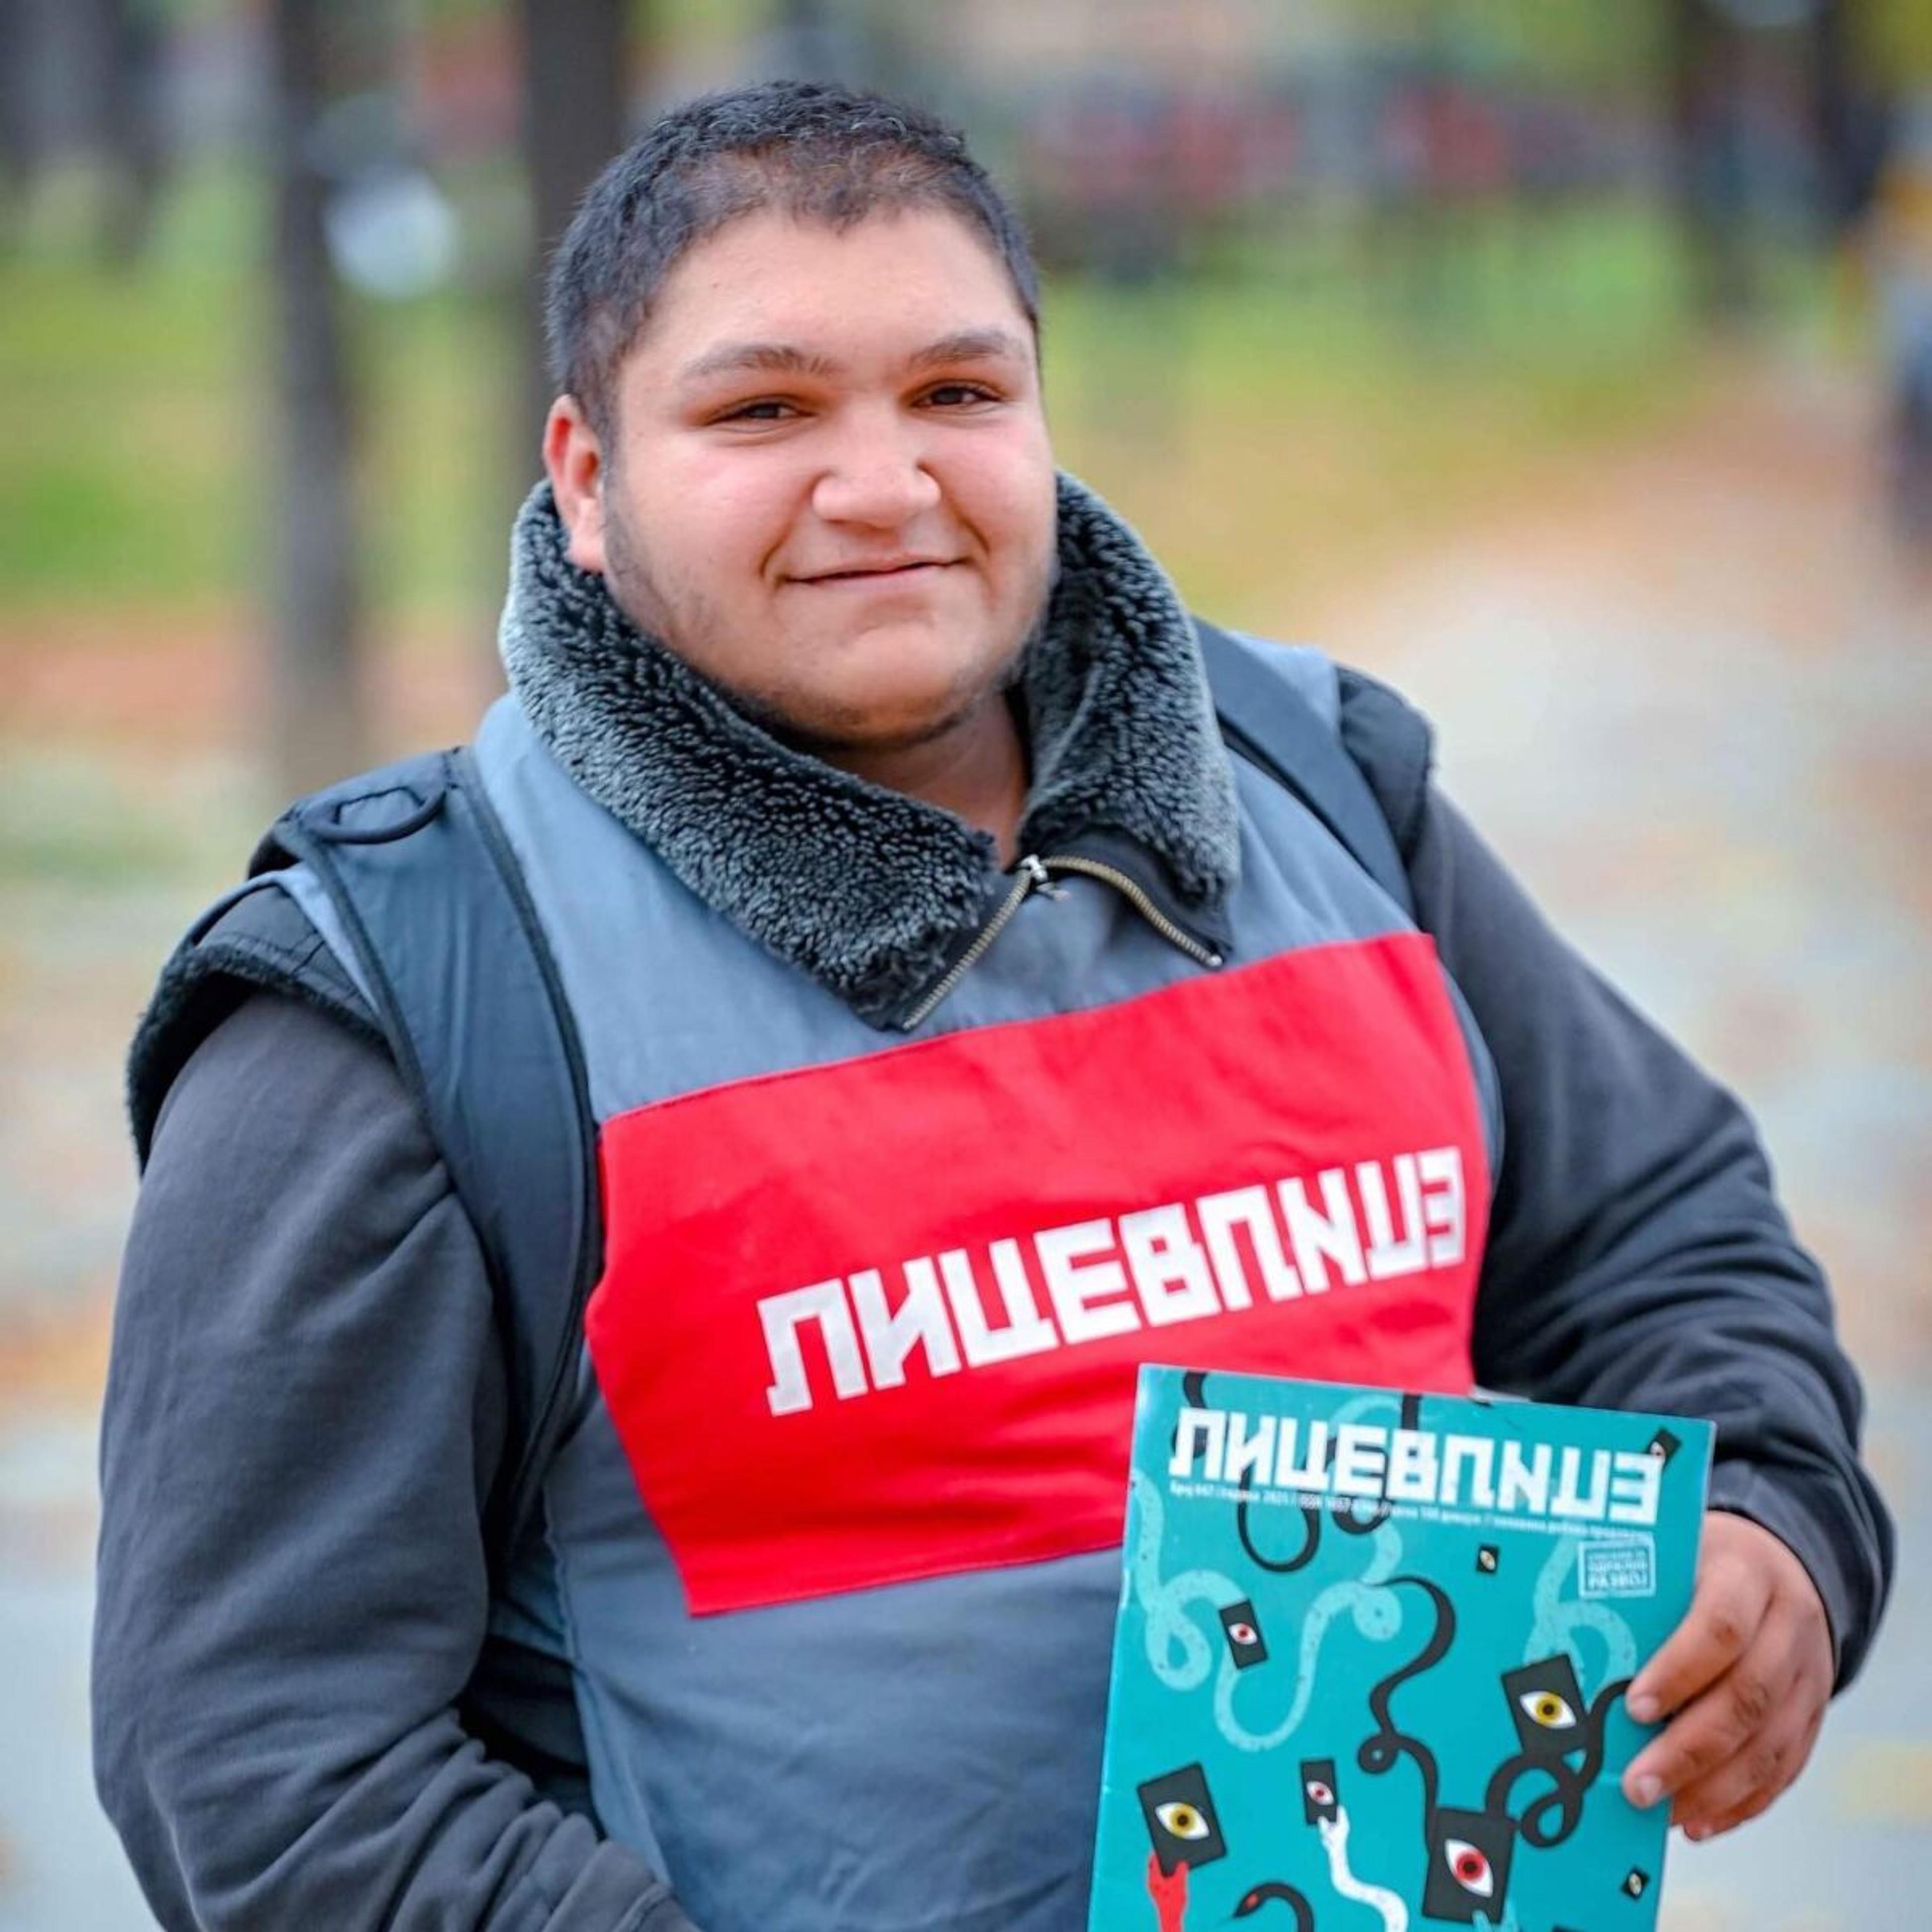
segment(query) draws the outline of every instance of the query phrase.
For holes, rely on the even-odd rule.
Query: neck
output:
[[[966,717],[934,737],[912,745],[886,748],[817,748],[818,756],[861,778],[952,812],[970,825],[993,836],[1004,866],[1017,857],[1017,835],[1027,796],[1028,772],[1024,745],[1012,711],[1003,694],[993,694]]]

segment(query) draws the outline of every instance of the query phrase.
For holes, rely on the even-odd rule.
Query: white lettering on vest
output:
[[[1303,1283],[1310,1293],[1326,1292],[1329,1285],[1326,1264],[1332,1261],[1346,1284],[1359,1285],[1367,1279],[1355,1217],[1343,1170],[1338,1168],[1322,1171],[1316,1178],[1322,1196],[1323,1210],[1318,1214],[1311,1204],[1303,1180],[1294,1177],[1280,1182],[1278,1191],[1296,1263]]]
[[[1126,1274],[1117,1256],[1112,1223],[1098,1220],[1042,1231],[1034,1237],[1034,1247],[1061,1334],[1068,1342],[1078,1342],[1131,1332],[1139,1326],[1139,1317],[1131,1303],[1122,1298],[1126,1292]]]
[[[1120,1246],[1148,1324],[1159,1327],[1218,1313],[1220,1307],[1207,1255],[1192,1235],[1184,1206],[1174,1203],[1123,1216],[1119,1221]]]
[[[1222,1303],[1230,1310],[1250,1308],[1252,1298],[1237,1233],[1244,1232],[1252,1252],[1264,1291],[1270,1300],[1283,1300],[1300,1294],[1300,1282],[1287,1260],[1267,1187],[1256,1185],[1204,1197],[1196,1204],[1201,1226]]]
[[[968,1255],[962,1250],[949,1250],[938,1257],[938,1264],[968,1363],[976,1368],[1037,1353],[1058,1346],[1052,1325],[1039,1310],[1016,1241],[1002,1239],[992,1243],[989,1254],[1005,1318],[998,1328],[988,1325]]]
[[[775,1416],[809,1410],[814,1402],[813,1366],[820,1360],[838,1399],[902,1388],[916,1350],[935,1378],[1051,1350],[1254,1308],[1256,1277],[1271,1303],[1463,1263],[1467,1250],[1462,1160],[1456,1148],[1442,1147],[1356,1163],[1352,1172],[1362,1207],[1359,1222],[1347,1168],[1322,1169],[1310,1181],[1293,1175],[1039,1232],[1028,1241],[1006,1236],[897,1263],[904,1292],[896,1306],[888,1301],[884,1265],[762,1298],[758,1304],[770,1372],[766,1402]],[[1654,1471],[1632,1471],[1619,1504],[1635,1509]],[[1293,1462],[1292,1437],[1282,1434],[1274,1453],[1278,1465]],[[806,1326],[816,1324],[817,1347],[806,1349]],[[1052,1315],[1042,1311],[1034,1280],[1043,1286]],[[998,1312],[988,1312],[988,1274]]]
[[[1394,1224],[1385,1181],[1379,1164],[1372,1162],[1359,1162],[1355,1170],[1369,1238],[1365,1261],[1371,1278],[1379,1280],[1420,1272],[1426,1264],[1425,1236],[1421,1209],[1421,1191],[1414,1156],[1402,1154],[1393,1161],[1402,1226],[1408,1232],[1399,1238]]]
[[[904,1266],[905,1297],[896,1311],[889,1310],[879,1270],[866,1268],[849,1276],[848,1285],[874,1388],[898,1387],[905,1382],[905,1364],[914,1348],[923,1347],[930,1372],[935,1377],[957,1372],[962,1365],[958,1346],[949,1322],[938,1279],[929,1260],[920,1257]]]
[[[865,1393],[867,1382],[842,1280],[835,1279],[766,1298],[758,1306],[773,1378],[766,1398],[775,1416],[811,1408],[813,1402],[799,1334],[805,1322],[818,1322],[837,1396],[842,1400]]]

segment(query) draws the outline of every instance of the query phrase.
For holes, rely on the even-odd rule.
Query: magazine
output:
[[[1621,1774],[1655,1730],[1632,1721],[1622,1702],[1630,1678],[1689,1607],[1713,1432],[1703,1421],[1150,1366],[1140,1372],[1090,1932],[1199,1932],[1251,1918],[1262,1932],[1404,1932],[1440,1924],[1505,1932],[1652,1932],[1656,1922],[1668,1808],[1639,1811],[1622,1796]]]

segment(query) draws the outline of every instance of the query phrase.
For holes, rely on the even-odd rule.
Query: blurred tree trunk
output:
[[[356,580],[352,398],[339,291],[328,260],[323,222],[327,183],[318,167],[314,126],[328,97],[328,9],[324,0],[272,0],[275,220],[274,252],[278,304],[277,383],[281,434],[274,526],[277,554],[271,700],[276,775],[291,788],[304,790],[354,771],[366,759],[356,686],[361,611]]]
[[[1861,74],[1858,42],[1861,17],[1866,10],[1848,0],[1820,0],[1808,27],[1807,71],[1811,76],[1827,240],[1839,242],[1863,219],[1871,202],[1882,168],[1890,132],[1888,105]]]
[[[38,64],[37,19],[28,0],[0,0],[0,243],[13,243],[34,166],[33,106],[31,90],[32,76]]]
[[[1694,305],[1701,320],[1722,323],[1742,320],[1755,309],[1758,294],[1748,228],[1749,212],[1738,149],[1739,48],[1736,29],[1718,16],[1708,0],[1668,0],[1667,35],[1673,196]]]
[[[518,0],[524,65],[524,144],[533,212],[532,260],[521,295],[524,380],[518,430],[519,473],[527,482],[554,390],[547,373],[542,316],[543,289],[550,257],[589,184],[624,144],[626,130],[630,0]]]
[[[152,0],[92,0],[92,34],[99,112],[98,142],[111,164],[111,187],[101,242],[107,260],[119,266],[131,266],[145,253],[153,231],[164,173],[164,152],[159,97],[164,26]]]

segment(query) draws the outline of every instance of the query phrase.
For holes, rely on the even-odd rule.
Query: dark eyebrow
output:
[[[909,367],[916,369],[951,362],[997,358],[1026,359],[1026,346],[1011,332],[996,326],[960,331],[942,338],[916,352],[909,360]]]
[[[694,383],[717,375],[742,370],[758,370],[826,377],[838,374],[838,365],[829,358],[811,354],[792,345],[772,343],[741,342],[725,344],[696,359],[680,371],[678,380],[682,385]]]
[[[840,374],[840,365],[832,359],[786,344],[745,341],[723,344],[686,366],[677,379],[681,385],[692,386],[720,375],[743,371],[760,371],[830,378]],[[1010,332],[995,326],[958,331],[920,349],[908,358],[908,367],[916,370],[949,363],[1000,358],[1024,359],[1025,344]]]

